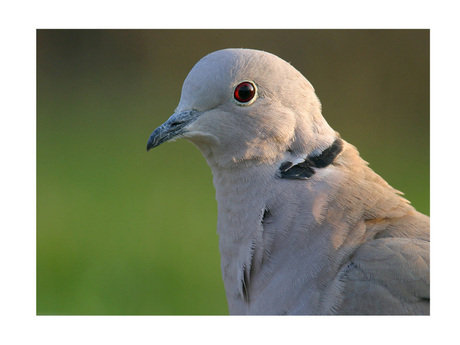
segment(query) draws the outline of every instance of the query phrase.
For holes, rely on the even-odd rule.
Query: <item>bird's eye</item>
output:
[[[251,100],[253,100],[256,94],[256,88],[254,84],[250,82],[246,81],[237,85],[234,90],[234,98],[237,102],[242,104],[244,105],[248,105]]]

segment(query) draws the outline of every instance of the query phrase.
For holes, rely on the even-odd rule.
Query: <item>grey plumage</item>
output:
[[[202,152],[212,170],[218,208],[218,229],[222,271],[230,314],[429,314],[429,218],[418,212],[361,159],[356,149],[341,138],[327,123],[321,114],[321,106],[310,83],[291,65],[269,53],[245,49],[226,49],[209,54],[197,63],[185,80],[179,105],[172,117],[152,133],[147,148],[155,147],[166,141],[182,137],[194,143]],[[243,82],[251,84],[239,94],[236,88]]]

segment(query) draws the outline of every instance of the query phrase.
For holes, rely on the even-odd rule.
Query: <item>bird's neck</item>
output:
[[[227,169],[213,168],[213,179],[219,211],[218,226],[218,232],[222,239],[231,240],[226,244],[231,245],[232,243],[239,244],[238,242],[247,240],[253,233],[257,227],[260,227],[266,203],[272,196],[273,191],[271,187],[273,176],[275,176],[277,167],[274,165],[267,165],[265,166],[249,167],[234,169]]]
[[[307,266],[305,276],[300,283],[293,267],[299,264],[295,253],[306,251],[323,258],[331,248],[320,244],[324,242],[324,236],[328,236],[326,231],[317,231],[317,221],[316,217],[320,217],[326,204],[313,203],[319,199],[314,194],[317,188],[328,194],[327,186],[313,178],[308,181],[282,179],[277,177],[280,161],[270,165],[258,165],[229,170],[213,167],[214,182],[218,207],[218,228],[222,271],[230,312],[234,314],[242,314],[250,312],[261,312],[264,304],[264,297],[277,291],[295,288],[295,284],[303,284],[296,287],[315,291],[313,278],[317,272]],[[286,281],[281,281],[273,275],[273,269],[285,272]],[[298,217],[302,217],[303,231],[297,231],[295,222]],[[305,303],[314,303],[308,297]]]
[[[267,213],[266,202],[272,198],[272,192],[269,182],[276,170],[275,166],[253,167],[249,167],[229,170],[213,167],[213,180],[216,191],[216,197],[218,204],[218,220],[217,229],[219,236],[219,247],[221,255],[221,263],[222,273],[231,312],[244,313],[245,303],[248,297],[248,290],[249,280],[254,278],[254,273],[260,269],[263,261],[264,247],[263,220]]]

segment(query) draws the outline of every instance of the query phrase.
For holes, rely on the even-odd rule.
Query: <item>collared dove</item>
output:
[[[218,230],[222,273],[230,314],[429,314],[429,217],[417,212],[402,195],[368,167],[355,148],[340,137],[328,124],[321,114],[321,106],[312,86],[303,75],[285,61],[270,53],[247,49],[224,49],[207,55],[196,64],[185,79],[179,104],[173,115],[152,133],[148,141],[147,150],[177,138],[185,138],[195,144],[203,154],[212,170],[218,208]]]

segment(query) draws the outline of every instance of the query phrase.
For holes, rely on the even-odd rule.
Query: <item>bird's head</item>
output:
[[[180,102],[173,115],[152,133],[148,141],[147,150],[166,142],[182,137],[187,139],[197,145],[211,165],[225,167],[244,161],[275,162],[287,152],[297,155],[307,155],[316,150],[323,150],[333,142],[336,135],[321,115],[321,106],[312,86],[299,72],[288,63],[272,54],[256,50],[244,49],[226,49],[211,53],[200,60],[189,73],[183,85]]]

